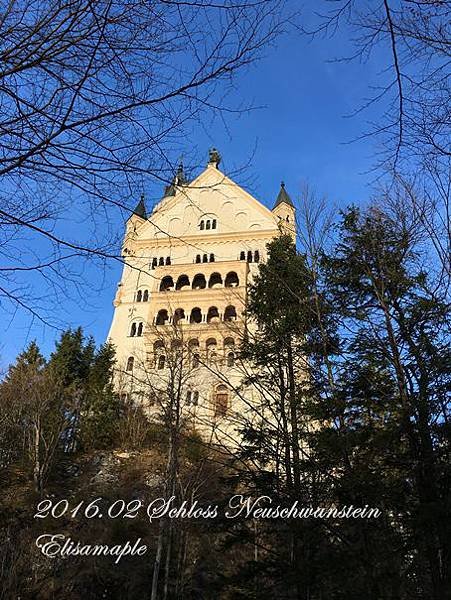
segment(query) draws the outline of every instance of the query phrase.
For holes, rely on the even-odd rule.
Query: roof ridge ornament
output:
[[[221,156],[218,150],[214,147],[212,147],[209,151],[209,164],[213,165],[217,169],[221,161]]]

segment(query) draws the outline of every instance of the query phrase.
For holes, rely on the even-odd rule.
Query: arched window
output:
[[[131,371],[133,370],[134,362],[134,358],[133,356],[129,356],[127,360],[126,371]]]
[[[224,321],[231,321],[236,320],[237,316],[236,310],[234,306],[230,305],[226,307],[224,314]]]
[[[194,391],[192,397],[192,404],[195,406],[199,405],[198,404],[199,393],[198,391]]]
[[[171,276],[166,276],[161,280],[160,287],[160,291],[167,291],[171,290],[174,286],[173,280]]]
[[[237,274],[234,272],[229,272],[226,277],[225,282],[225,287],[237,287],[239,284],[239,280]]]
[[[166,265],[171,265],[171,259],[169,255],[167,258],[166,256]]]
[[[201,323],[202,321],[202,315],[200,307],[196,307],[191,310],[190,319],[190,323]]]
[[[252,253],[252,252],[250,249],[247,253],[247,262],[252,263],[253,258]]]
[[[229,338],[225,338],[223,344],[225,349],[230,348],[234,348],[235,344],[235,342],[233,338],[231,337],[227,337]]]
[[[187,405],[191,405],[192,393],[189,389],[187,392],[186,401]]]
[[[210,288],[222,286],[223,281],[221,276],[219,273],[215,272],[210,275],[208,286]]]
[[[165,368],[166,358],[164,354],[163,354],[159,356],[157,366],[158,370],[161,370]]]
[[[209,338],[206,342],[207,359],[209,364],[212,365],[216,362],[217,356],[216,352],[217,344],[216,339],[214,338]]]
[[[143,330],[143,322],[141,322],[138,324],[137,331],[137,335],[138,337],[142,336]]]
[[[144,290],[142,299],[144,303],[145,302],[148,302],[149,297],[149,293],[148,290]]]
[[[196,274],[193,280],[192,287],[192,289],[202,289],[206,288],[206,280],[204,275],[202,274]]]
[[[245,251],[241,251],[240,254],[240,260],[244,261],[246,258]]]
[[[216,229],[217,225],[217,221],[218,220],[214,219],[212,221],[212,229]]]
[[[159,266],[164,266],[164,259],[165,258],[161,257],[159,259]]]
[[[134,337],[136,335],[137,327],[137,323],[132,323],[130,331],[130,336]]]
[[[229,367],[233,367],[234,365],[235,359],[235,355],[233,352],[229,352],[227,355],[227,366]]]
[[[209,230],[210,230],[211,226],[211,224],[210,220],[207,220],[206,223],[206,229]]]
[[[176,290],[180,290],[184,288],[185,287],[189,287],[190,285],[189,277],[187,275],[183,274],[178,277],[176,285]]]
[[[199,253],[197,256],[196,254],[196,258],[195,262],[197,263],[201,263],[201,256]]]
[[[204,254],[202,258],[202,262],[205,263],[209,262],[208,261],[208,255],[206,254]]]
[[[184,309],[180,308],[178,308],[174,313],[173,319],[173,323],[176,325],[177,324],[181,321],[185,319],[185,314]]]
[[[200,230],[204,230],[205,225],[204,220],[202,220],[199,225]]]
[[[258,250],[257,249],[254,253],[254,262],[258,263],[260,260],[260,255]]]
[[[199,348],[199,342],[197,338],[193,338],[188,341],[188,347],[189,351],[193,351]]]
[[[224,385],[218,385],[215,392],[215,416],[218,417],[224,416],[227,412],[228,404],[228,388]]]
[[[214,307],[210,307],[207,314],[207,323],[210,323],[211,321],[215,321],[219,320],[219,312],[217,308],[217,307],[212,306]]]
[[[164,349],[164,342],[161,340],[156,340],[153,345],[153,349],[154,353],[157,353]]]
[[[162,309],[158,312],[155,323],[157,325],[165,325],[169,319],[167,310],[165,309]]]
[[[140,289],[137,293],[136,297],[136,301],[139,302],[143,301],[142,300],[142,292]]]
[[[152,269],[153,269],[157,266],[158,262],[157,258],[153,258],[152,261]]]
[[[209,259],[210,262],[215,262],[215,255],[212,253],[211,252]]]
[[[180,351],[182,347],[182,341],[178,339],[171,341],[171,351]]]

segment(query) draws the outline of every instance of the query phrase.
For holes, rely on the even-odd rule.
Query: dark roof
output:
[[[176,174],[169,185],[165,186],[164,193],[164,197],[174,196],[176,193],[176,186],[182,186],[188,184],[188,180],[185,175],[183,166],[180,162]]]
[[[284,182],[281,182],[281,187],[274,206],[273,208],[275,208],[279,205],[284,202],[293,207],[294,207],[293,203],[290,197],[286,191]]]
[[[139,202],[133,212],[133,214],[138,216],[144,219],[146,219],[146,210],[144,200],[144,195],[143,196],[142,194]]]

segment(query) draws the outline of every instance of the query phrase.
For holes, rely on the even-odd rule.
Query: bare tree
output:
[[[3,262],[0,273],[0,295],[12,309],[27,309],[34,318],[56,323],[49,310],[49,297],[65,296],[70,282],[70,294],[79,294],[84,280],[84,260],[120,260],[117,241],[105,223],[112,221],[112,208],[119,209],[122,219],[129,216],[136,193],[152,181],[170,182],[173,175],[172,159],[184,146],[183,134],[190,122],[219,112],[238,109],[225,100],[236,72],[257,58],[262,48],[282,32],[282,0],[224,0],[220,2],[163,0],[121,2],[103,1],[11,0],[3,3],[0,20],[0,217],[1,231],[0,246]],[[62,224],[69,214],[71,222],[80,224],[75,234],[68,235]]]

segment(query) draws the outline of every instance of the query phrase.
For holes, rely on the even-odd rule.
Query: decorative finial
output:
[[[281,183],[281,187],[284,188],[285,188],[285,183],[282,179]]]
[[[221,161],[221,157],[217,149],[213,147],[209,150],[209,164],[213,164],[217,169]]]

